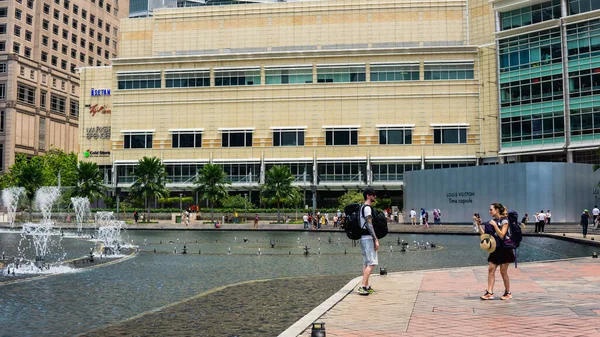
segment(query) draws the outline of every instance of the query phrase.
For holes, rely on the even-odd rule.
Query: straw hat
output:
[[[493,253],[496,249],[496,241],[494,237],[492,235],[488,234],[482,234],[480,237],[480,248],[488,252],[489,253]]]

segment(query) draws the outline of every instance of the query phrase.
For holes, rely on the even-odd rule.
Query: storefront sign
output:
[[[87,139],[109,139],[111,134],[111,127],[109,126],[105,126],[103,127],[92,127],[86,128],[86,133]]]
[[[85,154],[83,154],[85,158],[94,157],[109,157],[110,155],[110,151],[90,151],[88,148],[88,150],[83,153]]]
[[[103,114],[111,114],[111,109],[108,109],[108,105],[105,105],[107,104],[101,106],[98,104],[93,104],[95,105],[91,105],[90,110],[91,115],[94,116],[95,116],[95,114],[99,112]]]
[[[448,202],[451,204],[468,204],[466,203],[472,204],[473,202],[473,198],[476,194],[473,192],[468,191],[464,192],[450,192],[446,193],[446,197],[448,198]]]
[[[110,89],[96,89],[92,88],[91,91],[91,96],[110,96],[111,94],[111,93]]]

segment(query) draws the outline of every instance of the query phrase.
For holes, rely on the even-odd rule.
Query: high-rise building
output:
[[[600,2],[592,0],[570,0],[526,1],[492,0],[496,19],[496,32],[499,60],[498,69],[500,88],[500,109],[501,145],[500,156],[507,162],[545,161],[561,161],[587,163],[599,163],[600,135]]]
[[[316,191],[320,206],[337,205],[337,198],[346,191],[370,185],[385,192],[397,205],[401,198],[404,171],[495,164],[498,157],[498,113],[493,10],[487,1],[369,0],[325,0],[157,9],[151,17],[121,20],[121,53],[109,68],[83,68],[80,143],[82,160],[96,162],[104,169],[108,185],[126,190],[133,181],[132,171],[142,156],[159,157],[167,168],[170,189],[175,193],[190,191],[198,169],[209,162],[222,166],[232,183],[231,190],[257,201],[259,185],[265,181],[266,172],[274,165],[287,165],[296,178],[295,184],[304,190],[307,205]],[[110,96],[89,95],[90,88],[103,88],[111,92]]]
[[[41,154],[52,148],[59,148],[69,152],[78,150],[79,103],[81,94],[78,68],[82,66],[108,66],[117,55],[119,35],[119,18],[127,17],[129,2],[124,0],[87,0],[83,1],[65,0],[12,0],[0,2],[0,172],[4,172],[14,161],[15,153],[23,153],[29,156]]]

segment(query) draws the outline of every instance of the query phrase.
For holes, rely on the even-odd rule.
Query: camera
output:
[[[474,217],[475,217],[479,219],[480,217],[479,213],[474,213]]]

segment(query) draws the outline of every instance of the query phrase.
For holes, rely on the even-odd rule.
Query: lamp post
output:
[[[184,194],[180,193],[179,192],[180,202],[180,209],[184,209],[182,207],[182,195]]]
[[[247,198],[247,193],[244,193],[245,205],[245,211],[247,211],[247,201],[248,203]]]

